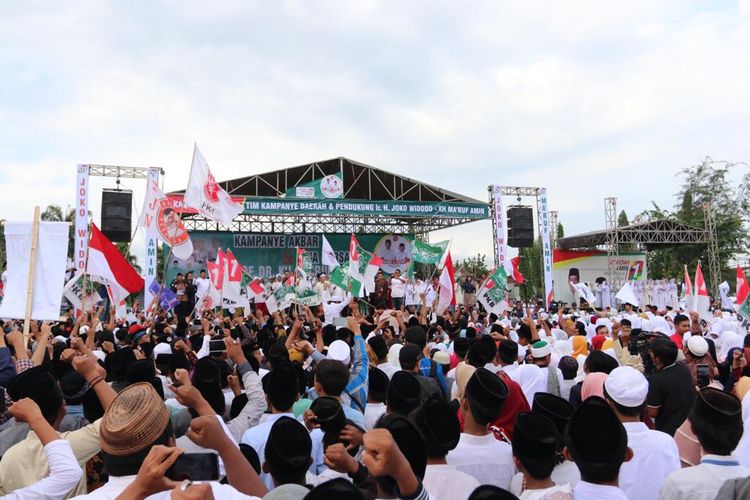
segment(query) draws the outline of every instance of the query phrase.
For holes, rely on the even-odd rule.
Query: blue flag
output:
[[[160,300],[160,307],[165,310],[169,310],[173,308],[179,302],[174,292],[167,286],[163,286],[162,288]],[[155,278],[149,287],[149,292],[156,298],[159,294],[159,290],[161,286],[159,282]]]

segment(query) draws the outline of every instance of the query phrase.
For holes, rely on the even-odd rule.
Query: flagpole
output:
[[[38,245],[38,241],[40,221],[40,207],[35,205],[34,212],[32,230],[32,236],[27,286],[26,306],[23,330],[24,344],[24,348],[28,350],[28,345],[30,330],[30,326],[32,310],[33,293],[33,289],[35,270],[35,264]]]
[[[170,245],[170,249],[164,266],[163,272],[163,276],[162,281],[160,281],[159,291],[156,298],[155,303],[157,307],[157,311],[160,304],[160,300],[164,286],[164,282],[166,281],[167,275],[166,275],[169,264],[172,254],[172,248]]]
[[[87,288],[88,274],[87,270],[88,264],[88,258],[91,235],[92,228],[91,227],[91,222],[89,221],[87,225],[87,234],[86,257],[83,274],[82,281],[82,292],[81,313],[82,317],[85,313],[85,309],[87,293],[86,286]]]

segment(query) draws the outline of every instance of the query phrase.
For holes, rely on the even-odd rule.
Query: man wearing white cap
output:
[[[633,450],[634,456],[632,460],[623,464],[620,470],[619,486],[626,494],[628,498],[642,500],[657,500],[659,491],[667,476],[681,467],[677,445],[671,436],[663,432],[649,429],[639,418],[646,402],[649,387],[648,382],[642,373],[629,366],[623,366],[613,370],[606,379],[604,385],[605,398],[613,409],[625,428],[628,438],[628,446]]]
[[[552,349],[550,344],[543,340],[534,343],[531,347],[531,355],[533,359],[533,363],[541,368],[545,376],[545,392],[558,396],[562,394],[562,383],[564,378],[560,369],[555,366],[551,366],[550,363]],[[533,402],[533,395],[531,400]]]

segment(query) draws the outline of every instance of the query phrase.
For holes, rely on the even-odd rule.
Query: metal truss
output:
[[[707,235],[708,253],[708,262],[710,285],[715,297],[719,296],[720,268],[720,264],[717,238],[715,222],[713,211],[709,203],[705,202],[703,206],[705,226],[705,231]]]
[[[608,272],[607,279],[613,283],[615,263],[619,255],[618,225],[617,222],[617,197],[607,197],[605,200],[605,227],[607,232],[606,239],[606,245],[608,261]]]
[[[556,248],[557,244],[557,232],[559,212],[557,211],[550,211],[550,243],[552,249]]]
[[[183,222],[188,230],[199,231],[262,232],[273,233],[376,233],[421,234],[476,221],[472,219],[456,218],[397,218],[378,216],[344,215],[269,215],[241,214],[234,219],[231,227],[226,227],[210,220],[196,215],[184,216]]]
[[[145,167],[111,166],[111,165],[88,164],[90,176],[96,176],[122,178],[147,179],[149,168]],[[159,169],[160,175],[164,175],[164,169]]]

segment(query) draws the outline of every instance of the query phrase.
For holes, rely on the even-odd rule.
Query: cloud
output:
[[[484,200],[488,184],[548,186],[551,209],[558,210],[567,234],[603,228],[603,197],[614,196],[631,217],[654,201],[669,207],[677,190],[676,172],[705,156],[740,161],[749,159],[750,61],[744,54],[750,43],[749,3],[680,1],[614,3],[593,1],[569,2],[354,2],[280,2],[249,5],[243,2],[119,2],[9,3],[0,19],[0,76],[4,89],[0,96],[0,178],[5,189],[0,201],[0,218],[25,218],[34,204],[72,204],[75,163],[97,163],[164,167],[167,190],[185,187],[193,141],[197,141],[219,178],[237,177],[342,155]],[[451,231],[457,253],[492,253],[489,225],[476,223]],[[92,186],[112,187],[102,180]]]

